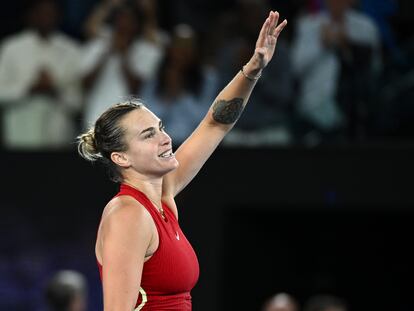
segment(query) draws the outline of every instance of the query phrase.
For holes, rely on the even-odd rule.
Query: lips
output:
[[[159,157],[164,158],[169,158],[173,156],[173,154],[172,149],[170,149],[163,152],[164,153],[159,154]]]

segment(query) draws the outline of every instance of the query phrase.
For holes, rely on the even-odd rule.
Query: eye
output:
[[[165,131],[165,125],[161,125],[160,127],[160,131]]]
[[[148,134],[143,138],[147,139],[151,138],[156,134],[154,133],[156,132],[153,131],[149,132],[149,134]]]

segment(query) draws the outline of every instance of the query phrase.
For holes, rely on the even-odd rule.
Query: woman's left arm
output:
[[[271,11],[263,25],[258,38],[253,56],[243,68],[223,90],[218,95],[204,118],[199,125],[191,135],[178,149],[175,154],[176,158],[180,164],[178,168],[165,176],[163,187],[163,196],[175,196],[191,181],[198,172],[227,133],[234,125],[240,116],[259,77],[262,71],[273,57],[278,37],[281,32],[288,22],[285,20],[278,25],[279,13]]]

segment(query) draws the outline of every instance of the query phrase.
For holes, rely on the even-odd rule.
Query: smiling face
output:
[[[132,170],[140,175],[151,178],[162,177],[162,176],[178,167],[178,163],[172,151],[172,143],[171,139],[165,131],[161,121],[147,108],[143,107],[142,109],[137,109],[130,112],[124,117],[120,123],[121,127],[125,130],[124,140],[128,147],[125,152],[113,152],[111,157],[114,162],[126,170],[125,173]]]

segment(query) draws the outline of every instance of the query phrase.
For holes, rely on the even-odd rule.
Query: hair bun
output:
[[[86,131],[88,132],[82,134],[77,137],[78,139],[78,151],[81,156],[85,159],[91,161],[95,161],[101,158],[102,156],[100,152],[98,151],[95,138],[95,132],[93,127]]]

